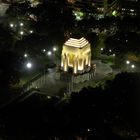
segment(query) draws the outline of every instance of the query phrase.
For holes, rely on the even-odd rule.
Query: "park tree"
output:
[[[15,33],[13,31],[2,24],[0,24],[0,32],[1,30],[0,35],[0,50],[8,50],[13,49],[13,47],[16,41],[15,37]]]
[[[50,99],[46,99],[46,95],[34,94],[27,99],[21,102],[16,102],[13,106],[13,104],[6,108],[3,115],[4,123],[8,127],[4,128],[7,138],[11,139],[10,135],[12,132],[12,137],[16,139],[29,138],[34,137],[34,139],[39,139],[41,140],[45,138],[48,139],[56,138],[60,139],[65,138],[69,138],[75,139],[78,137],[89,139],[127,139],[136,139],[139,133],[135,130],[140,130],[135,127],[139,126],[139,113],[137,114],[136,110],[139,112],[139,87],[140,75],[135,73],[121,73],[116,76],[113,80],[107,81],[106,85],[104,89],[100,86],[92,88],[90,87],[83,88],[80,92],[71,94],[67,100],[67,98],[59,99],[55,97],[51,97]]]
[[[138,106],[139,102],[138,103],[139,97],[139,93],[140,91],[139,84],[138,84],[140,80],[140,74],[138,73],[121,73],[116,76],[114,80],[108,83],[106,89],[107,93],[111,94],[110,95],[109,100],[113,102],[110,104],[114,105],[116,112],[117,110],[120,116],[123,121],[121,122],[125,122],[132,126],[132,128],[139,130],[139,125],[138,125],[140,122],[138,115],[139,116]]]
[[[140,18],[137,16],[133,17],[129,16],[124,16],[120,21],[118,25],[120,26],[118,26],[119,30],[126,32],[139,32],[140,30]]]
[[[16,17],[20,18],[25,19],[26,16],[27,18],[27,14],[29,11],[30,7],[29,2],[25,1],[24,3],[14,3],[10,4],[9,8],[7,9],[6,14],[11,17],[15,17],[18,18]]]
[[[135,55],[136,57],[139,56],[140,49],[139,46],[140,42],[139,38],[140,38],[139,34],[132,32],[118,32],[114,35],[110,36],[106,38],[105,43],[105,47],[103,53],[104,54],[111,55],[115,54],[116,58],[115,56],[115,61],[116,65],[120,66],[118,67],[124,66],[124,58],[125,60],[127,58],[127,54]]]
[[[138,110],[137,104],[139,104],[138,100],[139,96],[140,89],[139,86],[138,81],[140,81],[140,74],[138,73],[121,73],[116,76],[113,80],[106,81],[106,86],[102,90],[101,86],[94,88],[85,88],[78,93],[79,94],[75,93],[72,94],[68,104],[65,106],[64,111],[67,115],[64,116],[68,118],[69,122],[69,127],[72,128],[74,127],[76,132],[81,131],[83,130],[83,134],[89,127],[92,134],[92,130],[94,134],[94,135],[98,136],[99,135],[105,138],[107,138],[117,135],[123,138],[125,137],[130,138],[136,138],[137,134],[136,134],[139,130],[138,125],[136,125],[140,123],[139,118],[140,117],[136,117],[139,113],[137,112]],[[118,134],[122,131],[128,132],[127,136],[124,132],[122,135]],[[113,129],[117,129],[117,131],[113,131]]]
[[[124,46],[126,42],[125,43],[124,35],[120,33],[115,34],[117,35],[109,36],[110,37],[106,38],[105,43],[105,47],[106,45],[104,52],[109,55],[110,54],[114,53],[117,54],[123,53],[124,54],[126,53],[127,49],[125,49],[125,46]],[[109,51],[110,50],[112,51]]]
[[[92,47],[96,47],[98,43],[99,39],[99,36],[95,33],[88,33],[86,36],[87,39],[90,43]]]
[[[23,57],[12,51],[1,51],[0,54],[0,89],[5,91],[11,88],[15,85],[19,83],[20,79],[20,75],[21,69],[23,65],[24,60]]]
[[[22,37],[22,40],[20,40],[17,42],[15,47],[17,51],[18,51],[23,54],[25,52],[27,53],[28,52],[31,56],[36,57],[34,56],[40,55],[42,54],[42,50],[45,48],[48,48],[49,50],[48,46],[52,46],[50,44],[52,43],[49,41],[47,36],[45,36],[33,33],[33,34],[26,35]]]

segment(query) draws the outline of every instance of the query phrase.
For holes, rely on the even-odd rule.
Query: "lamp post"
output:
[[[131,64],[131,68],[135,68],[135,67],[134,63],[132,66]]]
[[[20,31],[20,36],[22,41],[22,37],[24,34],[24,32],[22,31]]]
[[[29,56],[25,53],[24,56],[26,58]]]
[[[20,31],[20,35],[23,35],[25,33],[22,31]]]
[[[32,67],[32,63],[31,62],[27,62],[26,64],[26,68],[31,69]]]
[[[46,52],[46,49],[43,49],[43,52]]]
[[[55,46],[53,49],[54,52],[58,50],[57,49]]]
[[[33,30],[28,31],[32,34],[33,32]]]
[[[133,73],[134,71],[135,65],[133,64],[131,65],[132,71]]]
[[[51,50],[50,52],[49,50],[47,53],[48,56],[51,56],[52,54]]]
[[[57,63],[56,57],[56,53],[57,49],[56,47],[53,47],[54,57],[54,62]]]
[[[99,49],[102,51],[105,49],[101,48]]]
[[[21,21],[20,26],[22,27],[24,25]]]
[[[128,70],[128,66],[130,63],[130,61],[128,59],[126,62],[127,68],[127,72]]]
[[[114,54],[111,56],[115,57],[117,55]]]
[[[13,22],[12,24],[11,22],[10,27],[13,28],[14,26]]]

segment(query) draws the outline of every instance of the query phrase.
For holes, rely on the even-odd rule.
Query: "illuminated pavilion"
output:
[[[79,39],[71,38],[69,39],[64,43],[62,52],[61,61],[61,68],[66,72],[68,72],[69,68],[73,68],[73,73],[75,74],[79,73],[83,73],[84,72],[86,68],[91,66],[91,50],[90,43],[83,37]]]

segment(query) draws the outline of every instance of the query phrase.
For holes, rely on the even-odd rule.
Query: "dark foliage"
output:
[[[0,85],[1,89],[3,89],[7,90],[8,87],[8,90],[11,86],[16,84],[19,83],[20,77],[20,71],[23,64],[23,62],[24,62],[22,57],[16,53],[12,51],[3,51],[1,52],[0,53]]]
[[[5,131],[4,135],[9,136],[6,138],[19,139],[42,139],[45,137],[46,139],[53,138],[69,138],[74,139],[78,136],[83,138],[100,140],[101,139],[107,139],[111,140],[116,139],[118,140],[123,139],[135,139],[137,135],[136,134],[135,130],[139,131],[140,128],[138,127],[140,123],[139,118],[139,111],[137,107],[139,106],[139,99],[140,87],[139,89],[140,74],[130,73],[123,73],[117,75],[113,81],[107,81],[106,86],[104,90],[100,87],[92,88],[85,88],[78,93],[72,93],[71,97],[68,102],[59,102],[58,98],[53,98],[49,99],[44,95],[33,94],[31,97],[20,103],[15,102],[2,110],[1,116],[1,120],[5,127],[0,129]],[[127,134],[123,131],[129,132]],[[122,132],[122,135],[119,133]]]

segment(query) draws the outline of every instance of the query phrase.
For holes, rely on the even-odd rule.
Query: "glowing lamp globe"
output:
[[[28,62],[26,65],[26,66],[28,69],[32,68],[32,63]]]

